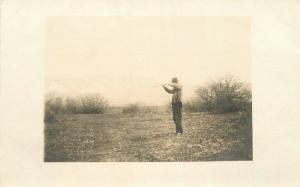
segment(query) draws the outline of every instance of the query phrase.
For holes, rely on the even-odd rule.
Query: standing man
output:
[[[179,83],[178,79],[175,77],[173,78],[172,79],[172,83],[166,84],[163,85],[164,90],[168,93],[171,94],[173,94],[172,99],[172,103],[173,119],[175,123],[176,127],[176,134],[178,134],[182,135],[183,131],[181,123],[182,113],[181,114],[182,108],[182,87]]]

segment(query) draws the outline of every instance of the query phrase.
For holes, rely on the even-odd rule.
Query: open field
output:
[[[122,108],[116,108],[110,109],[106,114],[70,114],[57,117],[57,122],[50,124],[45,123],[45,161],[50,162],[72,162],[76,161],[85,162],[112,161],[199,161],[232,160],[252,160],[252,126],[241,122],[239,113],[218,114],[202,113],[195,113],[183,112],[183,122],[184,134],[178,137],[175,133],[175,126],[173,123],[171,113],[162,108],[154,107],[149,107],[135,114],[121,114]]]

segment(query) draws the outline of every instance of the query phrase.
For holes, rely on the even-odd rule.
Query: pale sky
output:
[[[213,79],[226,74],[231,74],[243,81],[251,83],[250,30],[250,18],[246,17],[48,17],[46,28],[47,47],[46,45],[47,63],[45,67],[46,77],[46,92],[55,92],[68,95],[78,95],[84,93],[100,93],[113,105],[123,105],[137,102],[148,105],[163,105],[169,101],[171,96],[163,91],[158,85],[169,82],[173,76],[177,76],[183,85],[184,100],[192,96],[194,89],[210,79]]]

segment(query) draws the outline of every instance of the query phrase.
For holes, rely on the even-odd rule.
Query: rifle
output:
[[[161,87],[165,85],[166,86],[170,86],[171,83],[166,83],[168,84],[159,84],[151,86],[153,87]]]
[[[154,87],[162,87],[163,85],[167,85],[165,84],[158,84],[156,85],[151,86]]]

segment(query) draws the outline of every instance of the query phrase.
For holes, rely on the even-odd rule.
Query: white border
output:
[[[300,90],[300,52],[299,48],[300,38],[300,3],[296,0],[261,1],[250,0],[238,1],[229,0],[225,1],[166,0],[162,1],[155,0],[131,1],[127,0],[115,1],[98,1],[94,0],[80,1],[72,0],[49,1],[29,0],[25,1],[17,0],[3,1],[1,12],[2,16],[1,25],[1,114],[0,153],[1,157],[0,186],[136,186],[300,186],[300,181],[300,140],[299,116]],[[43,125],[42,118],[43,114],[44,52],[44,32],[43,21],[46,16],[114,16],[250,16],[252,21],[252,66],[254,133],[254,161],[232,162],[197,162],[175,163],[43,163]]]

